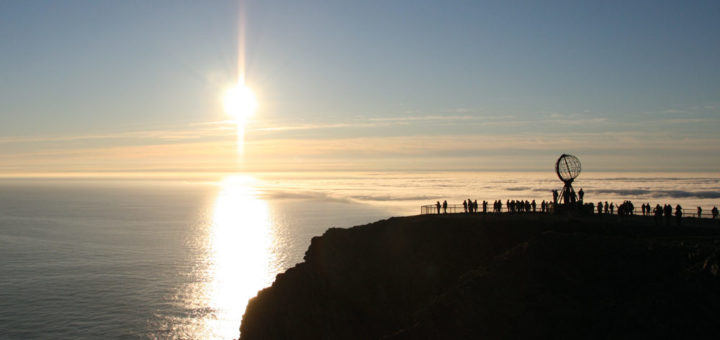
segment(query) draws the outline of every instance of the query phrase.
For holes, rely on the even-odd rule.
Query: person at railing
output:
[[[614,208],[615,206],[613,202],[611,202],[610,205],[610,214],[613,214],[614,212]]]
[[[607,214],[609,213],[609,207],[610,207],[607,200],[606,202],[605,200],[604,205],[604,213]]]
[[[682,208],[679,204],[677,205],[676,206],[675,213],[676,219],[676,223],[679,227],[681,224],[681,220],[683,212],[682,213]]]
[[[657,225],[659,225],[661,220],[662,220],[663,210],[663,208],[658,204],[657,204],[654,211],[654,216],[656,224]]]
[[[641,206],[642,211],[642,215],[645,216],[646,216],[646,206],[647,205],[643,204]]]
[[[532,212],[535,213],[536,211],[536,201],[533,199],[532,203],[531,201]]]
[[[712,218],[715,219],[718,217],[718,209],[715,205],[711,211],[712,215]]]
[[[478,211],[478,204],[477,200],[474,200],[473,203],[473,209],[476,214]]]
[[[484,213],[487,213],[487,208],[488,202],[485,200],[483,200],[482,205],[482,210],[483,208],[482,212]]]
[[[697,218],[699,219],[701,218],[702,210],[702,209],[699,205],[697,208]]]
[[[600,200],[597,205],[597,211],[598,215],[602,214],[603,206],[602,202]]]
[[[437,214],[440,214],[440,208],[441,206],[439,201],[437,201],[436,204],[437,210]]]
[[[442,205],[444,213],[447,214],[447,207],[448,205],[446,200],[445,199]]]
[[[464,212],[466,213],[468,212],[468,208],[467,201],[463,201]]]
[[[581,187],[580,190],[578,192],[579,201],[581,202],[583,201],[584,193],[583,189]]]

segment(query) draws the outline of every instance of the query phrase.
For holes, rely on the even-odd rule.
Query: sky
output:
[[[560,153],[578,155],[586,171],[720,171],[720,9],[720,1],[366,1],[9,1],[0,4],[0,174],[283,171],[550,170]],[[257,97],[258,109],[242,128],[243,138],[238,138],[238,125],[223,111],[222,94],[237,81],[240,72]]]

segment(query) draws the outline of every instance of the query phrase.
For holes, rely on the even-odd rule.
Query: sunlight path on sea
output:
[[[270,212],[267,202],[259,198],[252,184],[254,180],[252,177],[234,176],[223,179],[221,188],[214,205],[211,228],[209,230],[209,263],[206,283],[202,294],[208,306],[214,313],[204,318],[204,334],[199,334],[202,339],[228,339],[237,338],[241,319],[249,299],[256,295],[257,291],[271,284],[273,272],[270,267],[275,261],[271,249],[273,241]]]

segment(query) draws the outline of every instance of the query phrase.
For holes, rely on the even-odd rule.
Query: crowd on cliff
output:
[[[506,200],[503,204],[503,200],[495,200],[492,204],[492,213],[500,213],[504,211],[511,213],[534,213],[538,212],[545,213],[550,212],[554,206],[557,206],[557,202],[542,200],[539,211],[535,200]],[[630,216],[635,215],[635,205],[628,199],[621,204],[605,201],[606,202],[590,203],[584,204],[581,199],[577,203],[581,206],[585,207],[589,211],[600,215],[607,214],[614,215],[617,208],[617,216]],[[679,225],[683,215],[683,210],[682,206],[678,204],[673,208],[670,204],[651,206],[650,203],[642,203],[641,208],[642,216],[653,216],[657,220],[662,220],[663,216],[666,220],[670,220],[674,215]],[[466,213],[488,213],[489,202],[484,200],[479,205],[477,200],[467,199],[462,202],[463,211],[458,211],[459,206],[451,206],[451,213],[463,212]],[[446,200],[441,204],[438,200],[435,205],[437,214],[444,213],[448,213],[448,204]],[[714,206],[711,211],[712,219],[717,219],[719,212],[717,206]],[[702,218],[702,208],[697,206],[697,218]]]

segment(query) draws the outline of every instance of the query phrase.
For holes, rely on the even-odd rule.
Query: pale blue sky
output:
[[[0,5],[0,154],[6,161],[0,172],[48,171],[231,170],[226,152],[235,139],[219,121],[226,120],[219,97],[236,75],[239,18],[244,16],[247,82],[257,93],[261,107],[247,128],[245,170],[340,169],[542,169],[557,154],[570,151],[598,170],[720,170],[720,61],[720,2],[706,1],[247,1],[242,6],[236,1],[71,1],[55,2],[3,1]],[[165,161],[156,155],[185,159],[184,163]]]

